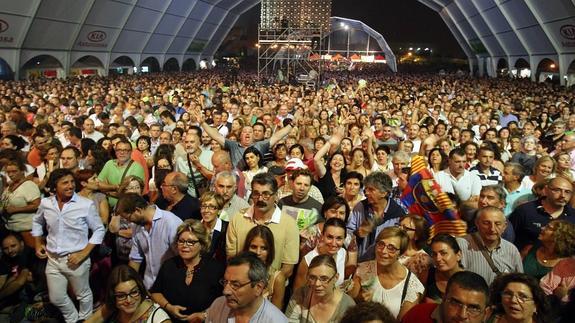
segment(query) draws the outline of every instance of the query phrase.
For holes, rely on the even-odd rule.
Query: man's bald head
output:
[[[561,208],[567,205],[571,199],[573,192],[573,186],[570,180],[562,176],[557,176],[549,181],[545,187],[545,201],[552,206],[557,208]]]
[[[224,150],[220,150],[220,151],[215,152],[212,157],[212,164],[214,168],[214,171],[216,174],[222,171],[231,171],[233,170],[233,166],[231,160],[231,158],[228,152]]]

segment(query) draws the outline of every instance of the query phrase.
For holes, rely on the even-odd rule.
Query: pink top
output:
[[[541,287],[547,295],[552,295],[555,289],[563,282],[569,290],[575,287],[575,258],[567,258],[557,263],[550,272],[543,277],[540,281],[540,285]],[[564,302],[570,301],[568,293],[562,300]]]

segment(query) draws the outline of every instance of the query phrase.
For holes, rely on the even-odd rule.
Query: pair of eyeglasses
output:
[[[141,296],[140,290],[136,288],[127,293],[115,293],[114,296],[117,301],[125,301],[129,297],[133,299],[135,299]]]
[[[390,253],[395,253],[399,251],[400,249],[391,244],[387,244],[382,240],[378,241],[377,240],[376,245],[377,249],[381,250],[385,250],[385,249]]]
[[[274,193],[270,192],[261,192],[263,193],[257,192],[252,192],[251,197],[252,199],[257,200],[258,200],[261,196],[263,200],[269,200],[270,198]]]
[[[396,226],[407,232],[411,231],[414,232],[417,230],[415,228],[411,228],[404,225],[397,224]]]
[[[201,241],[197,240],[190,240],[178,239],[177,241],[178,245],[189,247],[193,247]]]
[[[251,283],[253,282],[251,280],[245,283],[240,283],[236,281],[229,281],[224,279],[220,279],[219,282],[224,288],[225,288],[228,284],[233,291],[237,290]]]
[[[533,300],[533,298],[521,293],[516,294],[510,291],[505,291],[501,293],[501,296],[502,300],[509,301],[513,300],[514,296],[516,298],[519,303],[523,303],[528,302]]]
[[[455,308],[459,311],[465,309],[469,316],[470,317],[476,317],[482,314],[483,310],[482,308],[477,305],[473,305],[465,304],[453,298],[449,298],[445,301],[449,307]]]
[[[337,274],[335,274],[330,277],[326,276],[317,276],[309,275],[307,278],[308,282],[314,284],[318,281],[322,284],[326,284],[330,282],[336,275]]]
[[[218,207],[213,205],[202,205],[201,204],[200,209],[206,210],[210,210],[213,211],[218,210]]]

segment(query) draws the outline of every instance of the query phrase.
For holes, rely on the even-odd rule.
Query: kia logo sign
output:
[[[91,31],[87,36],[88,40],[92,41],[93,42],[100,42],[105,40],[106,38],[106,33],[103,31]]]
[[[9,24],[5,21],[0,19],[0,33],[4,32],[5,31],[9,28]]]
[[[575,40],[575,25],[563,25],[562,27],[561,25],[560,32],[561,34],[564,38],[572,40]]]

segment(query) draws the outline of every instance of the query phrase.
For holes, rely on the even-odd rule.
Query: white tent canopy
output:
[[[387,64],[392,71],[397,72],[396,57],[386,41],[382,35],[361,21],[334,16],[330,18],[331,24],[331,33],[327,36],[329,39],[328,44],[323,49],[331,54],[339,52],[346,56],[357,52],[361,54],[368,55],[377,52],[384,52]],[[339,34],[342,36],[348,36],[346,40],[340,41],[340,47],[335,49],[333,38]]]
[[[91,62],[84,57],[92,56],[100,62],[106,72],[118,57],[123,61],[131,60],[137,68],[148,58],[154,58],[161,70],[168,60],[175,59],[180,69],[191,59],[196,64],[202,59],[210,60],[240,15],[257,4],[260,0],[32,0],[24,1],[0,0],[0,56],[18,77],[24,65],[29,66],[38,56],[49,55],[59,62],[62,67],[58,74],[68,75],[78,60]],[[419,0],[441,16],[470,60],[470,69],[481,75],[497,76],[497,65],[503,61],[512,70],[520,59],[528,62],[533,80],[542,72],[554,73],[560,76],[562,84],[575,67],[575,0]],[[548,70],[548,59],[556,65],[558,71]]]
[[[479,75],[496,76],[498,64],[504,63],[510,70],[517,69],[517,62],[521,60],[528,62],[532,80],[537,80],[538,75],[544,72],[557,73],[563,85],[574,72],[569,70],[570,65],[574,70],[575,52],[575,0],[418,0],[438,13],[447,25],[468,57],[471,70],[477,70]]]

